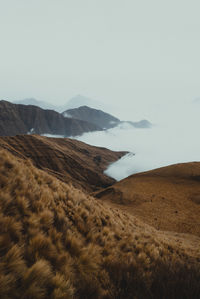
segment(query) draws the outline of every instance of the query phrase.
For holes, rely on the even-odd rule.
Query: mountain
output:
[[[29,98],[21,100],[12,102],[15,104],[28,105],[32,105],[37,106],[43,109],[49,110],[53,110],[57,111],[58,109],[59,108],[51,104],[44,101],[39,101],[34,98]]]
[[[14,104],[31,105],[37,106],[43,109],[52,110],[56,111],[60,113],[68,109],[72,109],[77,108],[81,106],[85,105],[98,109],[103,109],[107,110],[107,107],[109,110],[109,105],[94,100],[87,97],[81,95],[77,95],[68,100],[65,104],[61,105],[53,105],[49,103],[44,101],[40,101],[34,98],[28,98],[21,100],[15,101],[13,102]]]
[[[120,122],[120,120],[113,116],[100,110],[94,109],[87,106],[80,106],[82,107],[67,110],[62,113],[65,117],[70,117],[81,120],[86,121],[88,121],[104,129],[108,129],[117,126]]]
[[[108,106],[108,105],[97,101],[81,95],[76,95],[78,96],[75,96],[69,100],[68,101],[65,105],[59,107],[60,112],[62,112],[66,110],[78,108],[82,106],[88,106],[95,109],[100,109],[107,110]]]
[[[5,101],[0,101],[0,136],[10,136],[18,134],[36,133],[37,134],[48,134],[68,136],[74,136],[79,135],[85,132],[95,131],[102,129],[97,126],[88,122],[64,117],[63,115],[55,111],[51,110],[44,110],[36,106],[15,104]]]
[[[107,187],[113,184],[115,180],[105,175],[103,172],[109,164],[117,160],[127,153],[125,152],[114,152],[105,148],[102,148],[91,146],[79,141],[66,138],[49,138],[37,135],[18,135],[14,137],[0,137],[0,147],[7,150],[17,157],[27,160],[28,158],[38,168],[43,170],[54,176],[64,182],[73,184],[76,187],[90,192]]]
[[[136,128],[151,128],[152,124],[147,120],[142,120],[138,122],[126,121],[121,121],[117,118],[113,116],[110,114],[103,112],[105,111],[95,109],[87,106],[83,106],[76,108],[67,110],[62,113],[64,117],[69,117],[81,120],[88,121],[102,128],[103,129],[108,129],[113,128],[119,125],[123,126],[127,124],[132,126]]]
[[[0,155],[0,283],[0,298],[33,299],[60,298],[79,299],[113,299],[152,298],[156,299],[165,298],[199,298],[200,290],[200,284],[199,247],[197,242],[195,250],[190,245],[196,243],[198,238],[191,241],[188,237],[178,234],[174,237],[167,233],[162,233],[143,223],[128,213],[123,212],[119,209],[112,208],[108,205],[87,195],[41,170],[36,169],[30,161],[23,160],[13,155],[6,150],[1,150]]]
[[[151,122],[150,122],[147,120],[142,120],[137,122],[127,121],[123,123],[127,123],[131,125],[136,128],[142,128],[140,129],[145,128],[143,129],[147,128],[151,128],[152,126]]]
[[[77,95],[69,100],[66,104],[56,106],[49,103],[43,101],[39,101],[33,98],[29,98],[19,101],[15,101],[14,104],[31,105],[39,107],[43,109],[49,110],[53,110],[63,114],[66,117],[70,117],[75,118],[81,120],[88,121],[97,125],[103,129],[103,128],[107,129],[112,128],[120,124],[127,124],[132,126],[136,128],[151,128],[152,124],[147,120],[142,120],[137,122],[129,121],[121,121],[117,118],[108,113],[107,113],[99,109],[107,110],[107,109],[111,108],[107,105],[99,102],[83,96]]]
[[[157,229],[195,235],[200,237],[200,162],[192,162],[169,166],[146,172],[133,175],[96,194],[96,197],[104,201],[109,202],[112,207],[117,207],[121,210],[125,211],[139,218],[146,223],[153,226]]]

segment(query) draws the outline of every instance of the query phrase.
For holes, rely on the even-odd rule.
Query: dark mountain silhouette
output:
[[[136,128],[149,128],[153,125],[147,120],[142,120],[137,122],[127,121],[121,121],[117,118],[101,110],[94,109],[87,106],[80,106],[82,107],[67,110],[62,113],[65,117],[70,117],[81,120],[86,121],[88,121],[102,128],[103,129],[108,129],[113,128],[119,125],[128,124]]]
[[[73,117],[73,118],[85,121],[88,121],[104,129],[108,129],[117,126],[120,122],[120,120],[113,116],[100,110],[94,109],[87,106],[81,106],[81,107],[73,109],[70,109],[63,112],[63,115],[67,117]]]
[[[18,135],[14,137],[0,137],[0,148],[3,148],[9,151],[16,156],[25,159],[30,159],[36,167],[44,170],[63,181],[68,183],[72,183],[75,187],[81,188],[89,192],[110,186],[115,182],[115,180],[105,175],[103,172],[109,164],[121,158],[127,152],[114,152],[105,148],[102,148],[91,146],[79,141],[66,138],[49,138],[37,135]]]
[[[18,134],[36,133],[37,134],[51,134],[69,136],[73,136],[80,135],[85,132],[100,130],[102,129],[94,124],[85,121],[74,119],[64,117],[63,115],[55,111],[51,110],[44,110],[36,106],[28,105],[13,104],[9,102],[5,101],[0,101],[0,136],[10,136]]]

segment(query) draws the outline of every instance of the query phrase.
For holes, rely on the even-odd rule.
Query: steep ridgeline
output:
[[[127,124],[132,126],[135,128],[151,128],[152,124],[147,120],[142,120],[137,122],[127,121],[121,121],[117,118],[107,113],[106,113],[101,110],[94,109],[87,106],[80,106],[82,107],[67,110],[62,113],[65,117],[70,117],[81,120],[86,121],[88,121],[102,128],[103,129],[108,129],[113,128],[119,125],[125,125]]]
[[[195,235],[200,237],[200,162],[192,162],[173,165],[142,173],[132,175],[118,182],[112,186],[95,195],[103,201],[109,202],[111,206],[119,208],[138,217],[143,221],[155,227],[156,229],[190,234]]]
[[[13,104],[9,102],[5,101],[0,101],[0,136],[11,136],[19,134],[26,134],[29,132],[39,134],[51,134],[69,136],[73,136],[80,135],[85,132],[100,130],[102,129],[94,124],[84,121],[65,117],[61,114],[55,111],[51,110],[44,110],[36,106],[28,105]]]
[[[113,116],[100,110],[94,109],[87,106],[81,106],[81,107],[64,111],[63,114],[66,117],[73,117],[73,118],[85,121],[89,121],[94,124],[104,129],[108,129],[117,126],[120,122],[120,120]]]
[[[0,137],[0,147],[7,150],[16,156],[25,159],[31,159],[34,165],[40,169],[44,170],[63,181],[72,184],[76,187],[86,190],[90,192],[107,187],[113,184],[115,180],[105,175],[103,172],[109,164],[121,158],[127,152],[116,152],[106,149],[88,145],[82,142],[66,138],[52,138],[36,135],[18,135],[14,137]]]

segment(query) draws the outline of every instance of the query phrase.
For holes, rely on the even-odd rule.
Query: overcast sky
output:
[[[97,100],[127,106],[129,111],[147,109],[151,109],[153,104],[162,105],[174,102],[188,102],[200,96],[200,0],[39,0],[0,0],[0,99],[21,99],[33,96],[39,100],[45,100],[55,104],[65,102],[74,95],[81,94]]]

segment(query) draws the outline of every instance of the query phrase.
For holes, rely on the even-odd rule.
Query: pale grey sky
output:
[[[186,102],[200,96],[200,0],[0,0],[0,99],[21,99],[33,96],[39,100],[45,100],[55,104],[65,102],[71,97],[77,94],[81,94],[97,100],[127,106],[129,112],[146,110],[145,114],[148,118],[148,112],[154,102],[161,106],[174,101]]]

